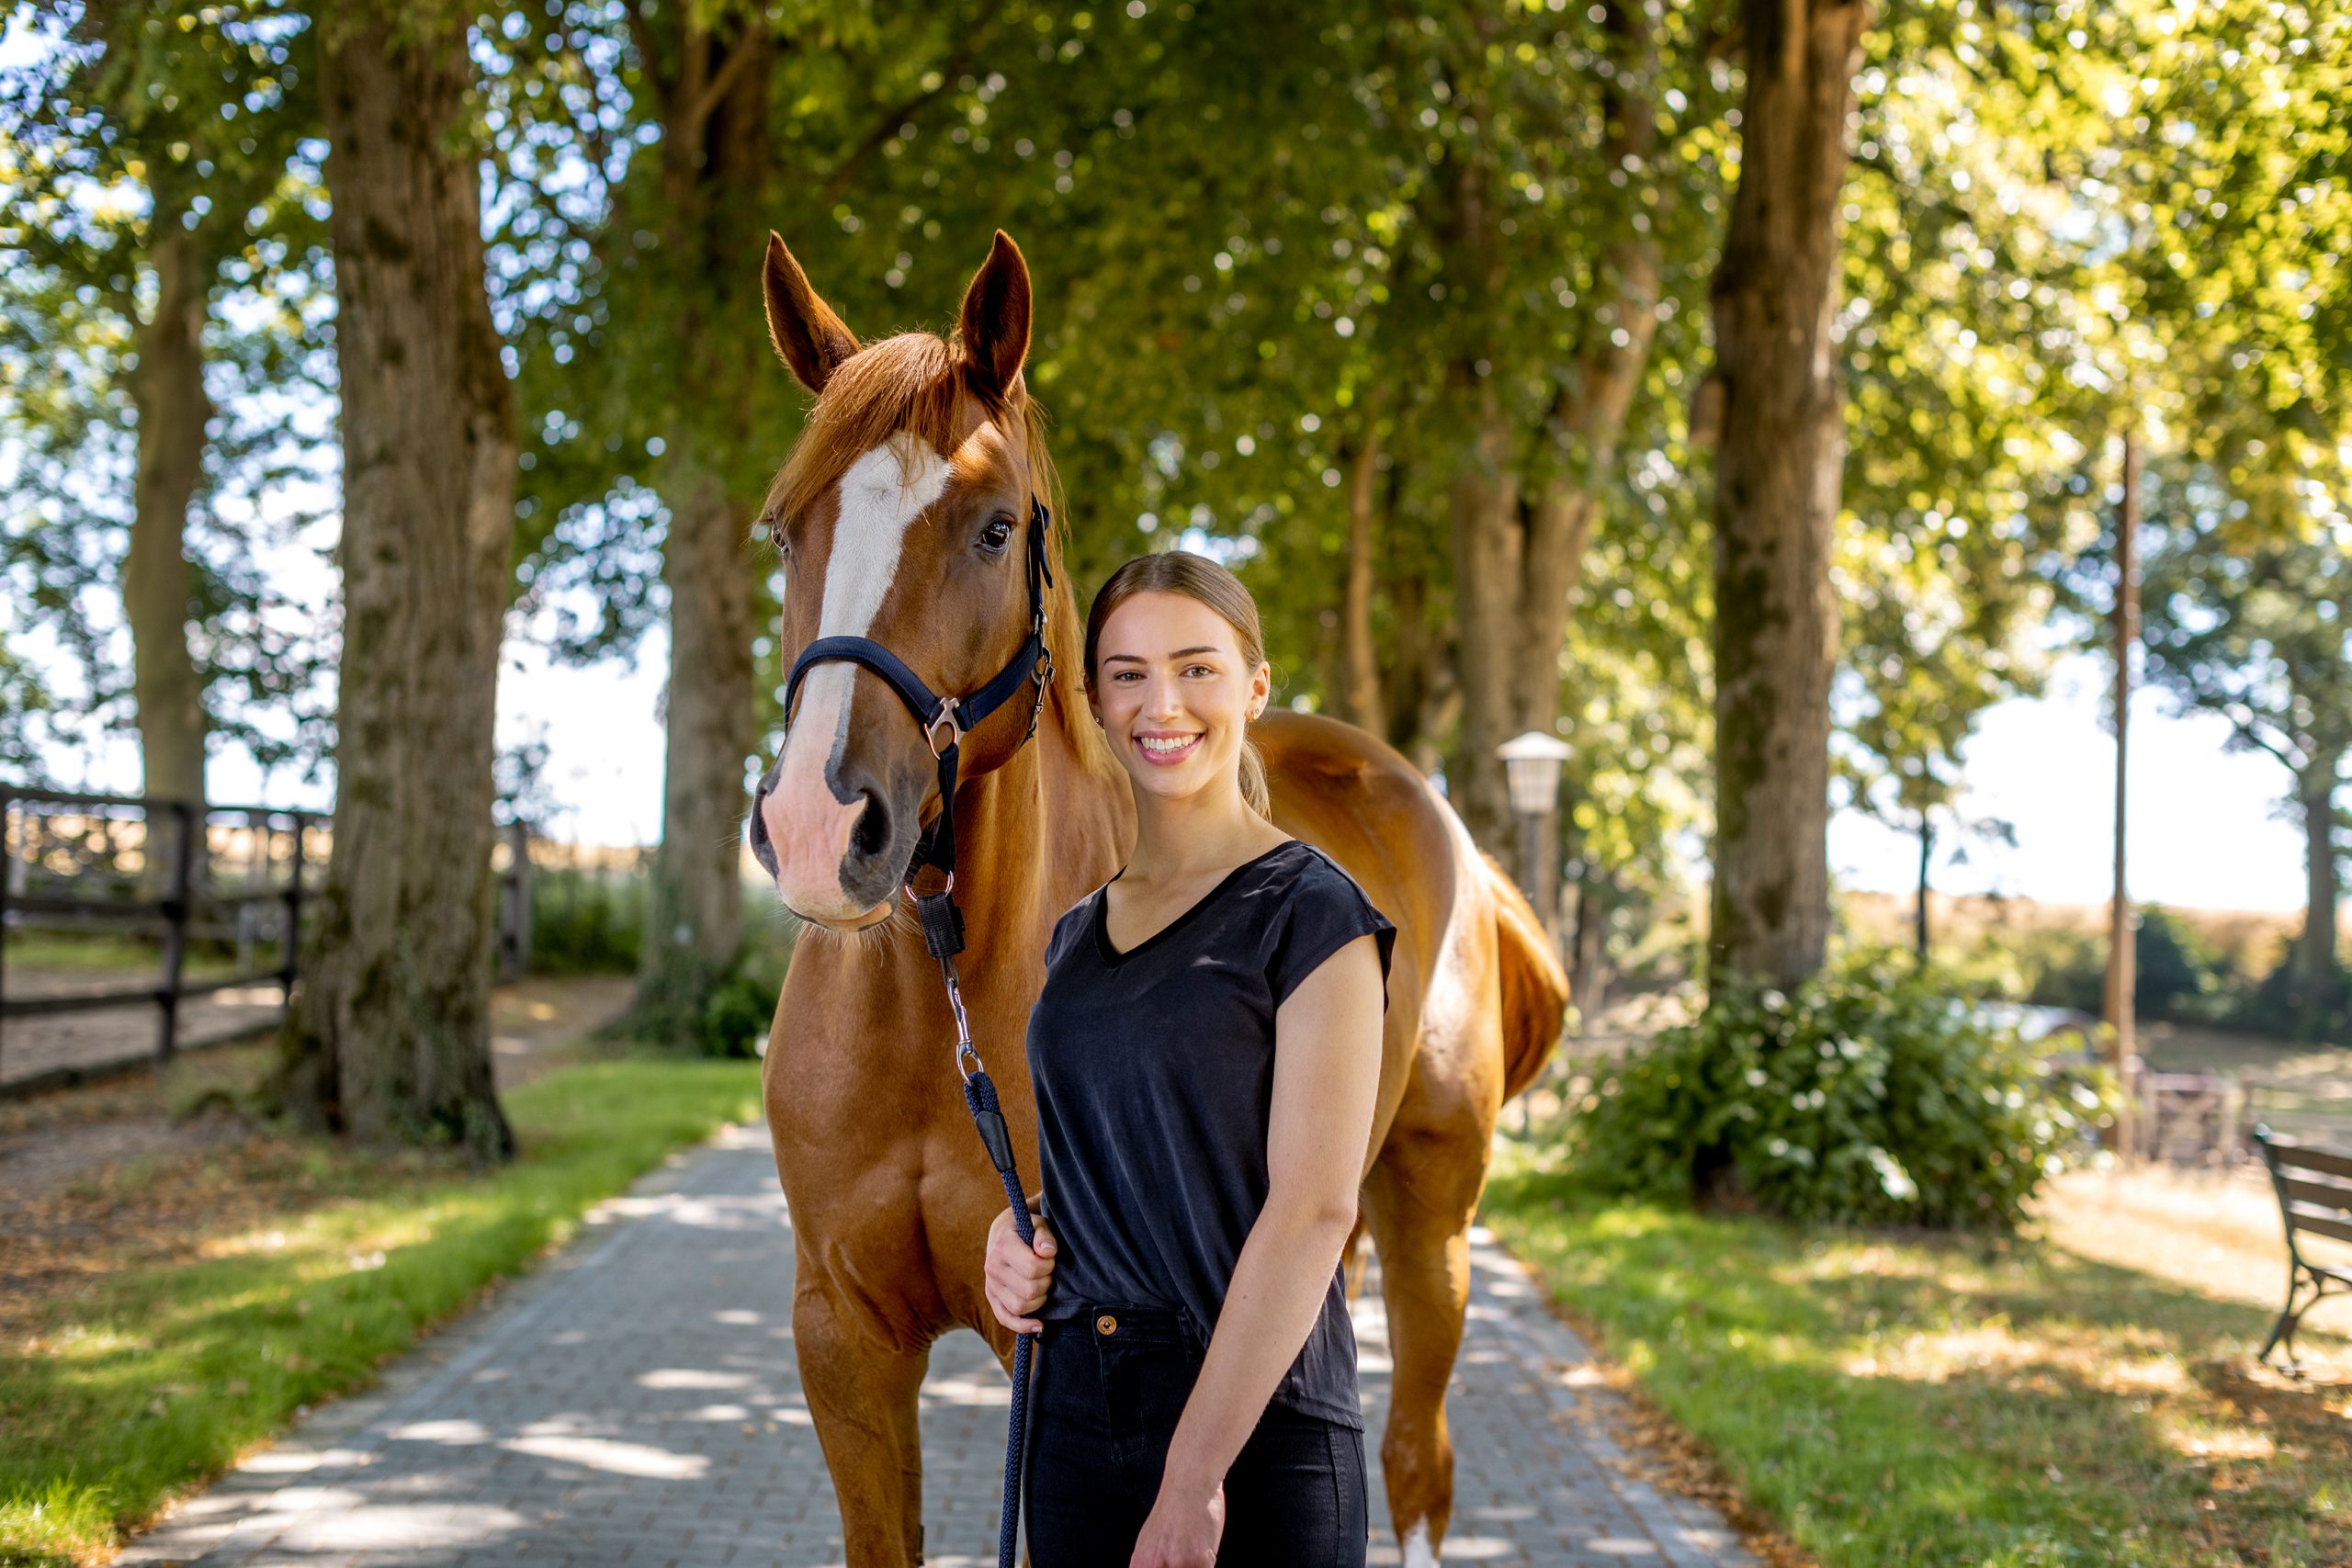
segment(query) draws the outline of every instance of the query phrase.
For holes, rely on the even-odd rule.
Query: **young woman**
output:
[[[1134,852],[1119,874],[1058,919],[1025,1043],[1039,1112],[1042,1199],[1034,1249],[1001,1214],[989,1236],[985,1287],[1001,1323],[1043,1335],[1032,1398],[1024,1507],[1035,1568],[1363,1565],[1368,1510],[1354,1343],[1337,1267],[1352,1223],[1374,1104],[1393,927],[1336,862],[1271,823],[1262,765],[1245,733],[1270,696],[1256,606],[1234,575],[1204,557],[1167,552],[1128,561],[1094,599],[1084,645],[1089,703],[1131,778],[1139,820]]]

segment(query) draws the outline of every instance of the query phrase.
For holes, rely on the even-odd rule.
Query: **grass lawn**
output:
[[[1826,1565],[2257,1564],[2269,1568],[2352,1562],[2352,1344],[2306,1326],[2305,1360],[2327,1359],[2329,1380],[2303,1388],[2248,1369],[2276,1309],[2215,1296],[2039,1242],[1996,1243],[1854,1231],[1803,1232],[1758,1219],[1717,1217],[1592,1198],[1521,1156],[1502,1157],[1482,1218],[1542,1274],[1560,1305],[1584,1323],[1663,1412],[1707,1445],[1748,1500]]]
[[[10,934],[6,941],[6,962],[12,970],[124,971],[136,975],[160,975],[162,958],[161,941],[128,937],[111,933],[74,934],[35,931]],[[189,978],[235,973],[233,956],[194,942],[183,956],[183,975]],[[275,946],[266,943],[257,948],[256,966],[269,967],[275,964]]]
[[[618,1191],[672,1151],[757,1112],[757,1064],[636,1058],[564,1066],[503,1097],[523,1146],[521,1160],[507,1169],[480,1174],[415,1157],[369,1159],[293,1139],[279,1143],[276,1179],[300,1197],[279,1214],[210,1236],[193,1260],[125,1269],[57,1303],[0,1354],[0,1563],[62,1564],[104,1560],[126,1529],[148,1517],[175,1491],[210,1476],[283,1427],[297,1408],[365,1385],[383,1360],[571,1235],[588,1206]]]

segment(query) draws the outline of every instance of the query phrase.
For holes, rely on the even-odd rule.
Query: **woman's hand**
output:
[[[1035,1204],[1030,1205],[1035,1238],[1033,1246],[1022,1243],[1010,1209],[999,1211],[989,1228],[984,1268],[984,1293],[999,1323],[1017,1333],[1039,1333],[1042,1325],[1027,1315],[1041,1307],[1047,1298],[1057,1245]]]
[[[1226,1505],[1221,1481],[1204,1494],[1197,1487],[1182,1483],[1166,1476],[1141,1532],[1129,1568],[1214,1568],[1226,1517]]]

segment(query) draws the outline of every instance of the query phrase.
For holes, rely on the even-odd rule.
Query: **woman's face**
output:
[[[1185,594],[1148,591],[1126,599],[1106,619],[1098,637],[1092,705],[1136,789],[1170,798],[1190,795],[1220,780],[1238,787],[1239,750],[1248,720],[1261,711],[1270,693],[1270,666],[1244,664],[1234,627],[1209,607]]]

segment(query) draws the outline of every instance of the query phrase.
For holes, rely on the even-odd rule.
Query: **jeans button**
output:
[[[1107,1337],[1115,1334],[1118,1323],[1114,1315],[1106,1314],[1097,1317],[1095,1325],[1098,1334]]]

